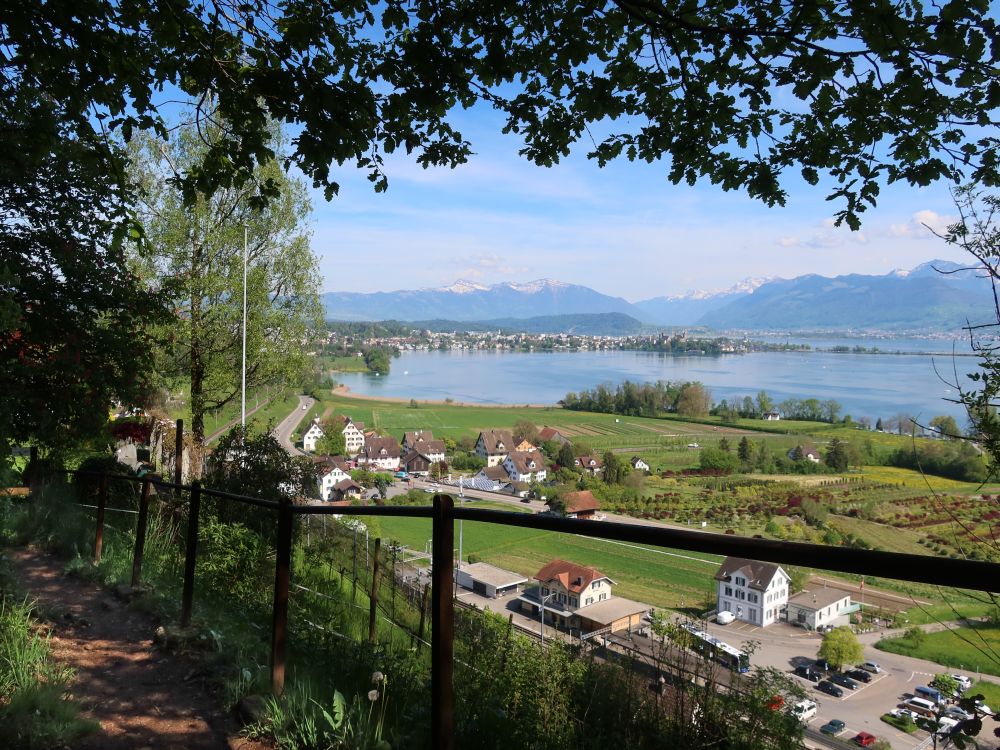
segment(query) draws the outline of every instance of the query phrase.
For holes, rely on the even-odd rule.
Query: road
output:
[[[293,456],[307,455],[293,444],[291,437],[297,427],[315,402],[313,398],[299,394],[297,407],[275,427],[272,433],[283,447]]]

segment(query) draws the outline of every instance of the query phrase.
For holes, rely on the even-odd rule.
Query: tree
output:
[[[827,465],[835,471],[840,472],[846,471],[848,467],[848,453],[846,445],[837,438],[832,438],[828,446],[824,458]]]
[[[771,398],[764,390],[760,390],[756,397],[758,412],[762,415],[773,410],[774,406],[773,400]]]
[[[727,438],[724,437],[719,440],[718,445],[719,450],[729,453],[731,449],[730,444]]]
[[[207,124],[198,131],[185,127],[168,143],[147,136],[132,142],[130,171],[140,198],[140,215],[146,240],[133,246],[133,263],[148,283],[163,290],[175,310],[175,318],[161,330],[160,369],[166,377],[184,377],[190,386],[191,431],[198,451],[205,442],[205,414],[238,398],[241,387],[243,258],[245,237],[247,246],[246,388],[297,379],[308,367],[301,343],[309,330],[318,327],[321,316],[317,294],[319,283],[316,258],[311,252],[304,222],[311,208],[302,182],[287,177],[276,159],[260,165],[243,187],[225,187],[208,194],[197,193],[190,202],[175,188],[175,180],[196,167],[217,142],[225,139],[221,126]],[[266,183],[275,191],[266,205],[255,201]],[[282,141],[273,131],[269,143],[278,150]],[[199,476],[200,464],[196,456],[194,473]]]
[[[373,481],[379,495],[382,500],[386,500],[388,487],[392,485],[392,478],[382,473],[377,473],[374,477]]]
[[[569,443],[563,443],[560,447],[556,462],[558,466],[569,469],[573,468],[575,459],[572,447]]]
[[[743,465],[748,466],[753,463],[753,447],[749,440],[746,436],[743,436],[738,444],[737,455]]]
[[[621,484],[624,480],[627,473],[627,467],[618,457],[618,456],[609,450],[603,456],[602,477],[607,484]]]
[[[618,157],[668,164],[668,179],[693,184],[701,177],[774,205],[786,201],[782,179],[789,170],[814,185],[823,180],[839,207],[837,216],[854,227],[885,181],[922,185],[941,179],[997,184],[998,139],[985,129],[995,123],[994,55],[999,33],[987,3],[899,4],[891,8],[817,3],[792,13],[786,4],[727,3],[695,6],[627,1],[556,4],[543,14],[512,1],[479,5],[366,3],[333,12],[317,0],[288,4],[171,3],[135,5],[104,0],[64,13],[56,6],[17,2],[5,13],[5,79],[38,88],[61,107],[50,117],[72,138],[110,128],[127,138],[140,127],[166,133],[177,96],[186,96],[200,122],[222,112],[234,123],[180,182],[187,196],[243,181],[275,155],[263,127],[269,119],[297,124],[299,131],[289,160],[331,196],[339,187],[329,165],[349,162],[366,171],[377,190],[386,189],[382,155],[403,148],[422,165],[463,163],[474,150],[448,120],[454,110],[485,100],[506,116],[505,129],[524,138],[523,155],[541,166],[557,162],[586,134],[606,132],[587,154],[602,165]],[[589,126],[611,120],[617,125],[605,131]],[[177,86],[176,96],[160,97],[163,88]]]
[[[846,626],[841,626],[825,632],[818,654],[820,658],[825,659],[838,669],[844,665],[859,662],[863,657],[863,647],[851,629]]]
[[[834,400],[824,400],[821,405],[822,411],[826,422],[835,423],[842,408],[841,404]]]
[[[878,418],[875,425],[875,430],[879,432],[882,432],[884,428],[883,421],[881,418]]]
[[[738,458],[731,453],[718,448],[706,447],[701,449],[699,457],[699,465],[701,469],[728,472],[736,470],[739,463]]]
[[[0,152],[0,466],[7,455],[8,442],[33,441],[43,446],[61,448],[102,432],[113,400],[129,405],[148,404],[153,390],[150,327],[167,318],[162,296],[143,287],[128,265],[123,249],[125,237],[137,230],[131,215],[131,198],[110,167],[122,157],[119,151],[95,136],[71,138],[56,126],[66,103],[52,100],[30,83],[12,78],[5,62],[9,47],[0,53],[5,72],[0,78],[0,121],[6,146]]]
[[[677,413],[683,416],[694,417],[703,417],[709,414],[711,406],[711,395],[704,385],[698,382],[689,382],[682,386],[679,393],[676,406]]]
[[[946,439],[953,440],[960,439],[962,436],[956,420],[951,415],[942,415],[933,417],[930,421],[930,427],[942,437]]]
[[[333,456],[346,454],[346,441],[342,431],[336,424],[332,423],[325,426],[324,434],[320,439],[316,441],[316,450],[317,454]]]
[[[944,696],[949,697],[960,694],[958,682],[949,673],[940,673],[935,676],[929,685],[935,688],[941,692]]]
[[[538,428],[531,422],[527,420],[519,420],[513,425],[512,432],[513,436],[522,440],[526,440],[534,445],[538,445],[540,441]]]
[[[374,347],[365,352],[364,357],[365,364],[369,371],[382,375],[388,374],[390,370],[390,358],[388,353],[384,348]],[[411,408],[416,408],[416,401],[411,398]]]

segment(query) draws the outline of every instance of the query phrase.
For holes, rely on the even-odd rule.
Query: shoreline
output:
[[[415,400],[418,405],[437,406],[449,406],[506,409],[519,408],[548,409],[561,409],[557,404],[530,404],[510,403],[504,404],[438,400],[431,400],[411,399],[399,397],[378,396],[354,393],[347,385],[340,384],[335,388],[331,390],[331,395],[359,400],[382,402],[406,405]]]

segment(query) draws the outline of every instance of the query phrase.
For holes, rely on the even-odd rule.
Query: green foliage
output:
[[[382,375],[388,374],[390,370],[390,356],[386,349],[375,347],[365,352],[364,359],[366,366],[370,372],[376,373]],[[411,399],[411,408],[416,407],[416,402]]]
[[[628,466],[625,462],[621,461],[617,455],[610,451],[604,453],[602,460],[603,464],[601,475],[604,482],[610,485],[622,484],[628,473]]]
[[[916,626],[912,626],[907,628],[902,637],[909,641],[915,647],[919,647],[926,639],[926,634],[922,627]]]
[[[699,382],[690,382],[682,385],[677,398],[676,411],[679,415],[687,417],[702,417],[707,416],[711,408],[711,395],[707,388]]]
[[[848,464],[848,454],[846,446],[837,438],[832,438],[825,453],[824,459],[828,467],[837,472],[843,472],[847,470]]]
[[[944,696],[949,697],[958,694],[959,690],[958,682],[948,673],[938,673],[931,682],[930,686],[939,690]]]
[[[739,459],[737,455],[719,448],[707,447],[701,449],[699,457],[699,465],[701,469],[725,472],[732,472],[739,468]]]
[[[322,455],[334,456],[341,455],[345,455],[346,449],[346,439],[341,429],[337,429],[337,425],[333,424],[324,425],[324,435],[316,441],[316,453]]]
[[[239,523],[224,523],[209,517],[201,524],[199,532],[199,554],[196,569],[196,576],[199,583],[217,594],[230,597],[242,606],[249,608],[264,608],[269,604],[268,583],[272,569],[269,565],[272,544],[261,538],[258,533]]]
[[[837,668],[859,662],[863,657],[863,647],[851,629],[846,626],[840,626],[825,633],[818,653],[819,657],[824,658]]]
[[[259,123],[269,152],[278,156],[256,164],[245,185],[221,185],[189,193],[181,190],[176,178],[205,162],[219,145],[227,140],[226,124],[216,121],[182,126],[166,141],[145,132],[130,144],[130,178],[138,194],[143,235],[132,247],[132,266],[149,286],[163,290],[176,314],[159,333],[158,370],[164,378],[186,377],[190,384],[191,429],[197,450],[204,443],[204,415],[239,398],[242,368],[243,300],[246,291],[246,385],[249,391],[267,383],[300,382],[312,369],[301,343],[322,321],[318,300],[319,276],[305,223],[311,209],[304,182],[287,175],[279,160],[284,145],[275,124]],[[261,199],[265,192],[271,195],[265,206]],[[244,279],[244,250],[246,254],[246,283]]]
[[[479,456],[475,454],[458,453],[453,456],[451,460],[451,465],[453,469],[460,471],[468,471],[477,472],[486,466],[486,461]]]
[[[930,474],[960,481],[975,482],[985,481],[988,475],[987,466],[981,454],[970,443],[962,441],[937,441],[935,442],[922,442],[898,448],[886,459],[889,465],[917,470]]]

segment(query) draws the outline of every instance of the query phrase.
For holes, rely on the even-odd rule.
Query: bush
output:
[[[245,606],[268,606],[268,562],[270,547],[259,535],[242,524],[221,522],[209,519],[202,523],[199,533],[199,550],[196,577],[200,584],[213,591],[229,597]]]

